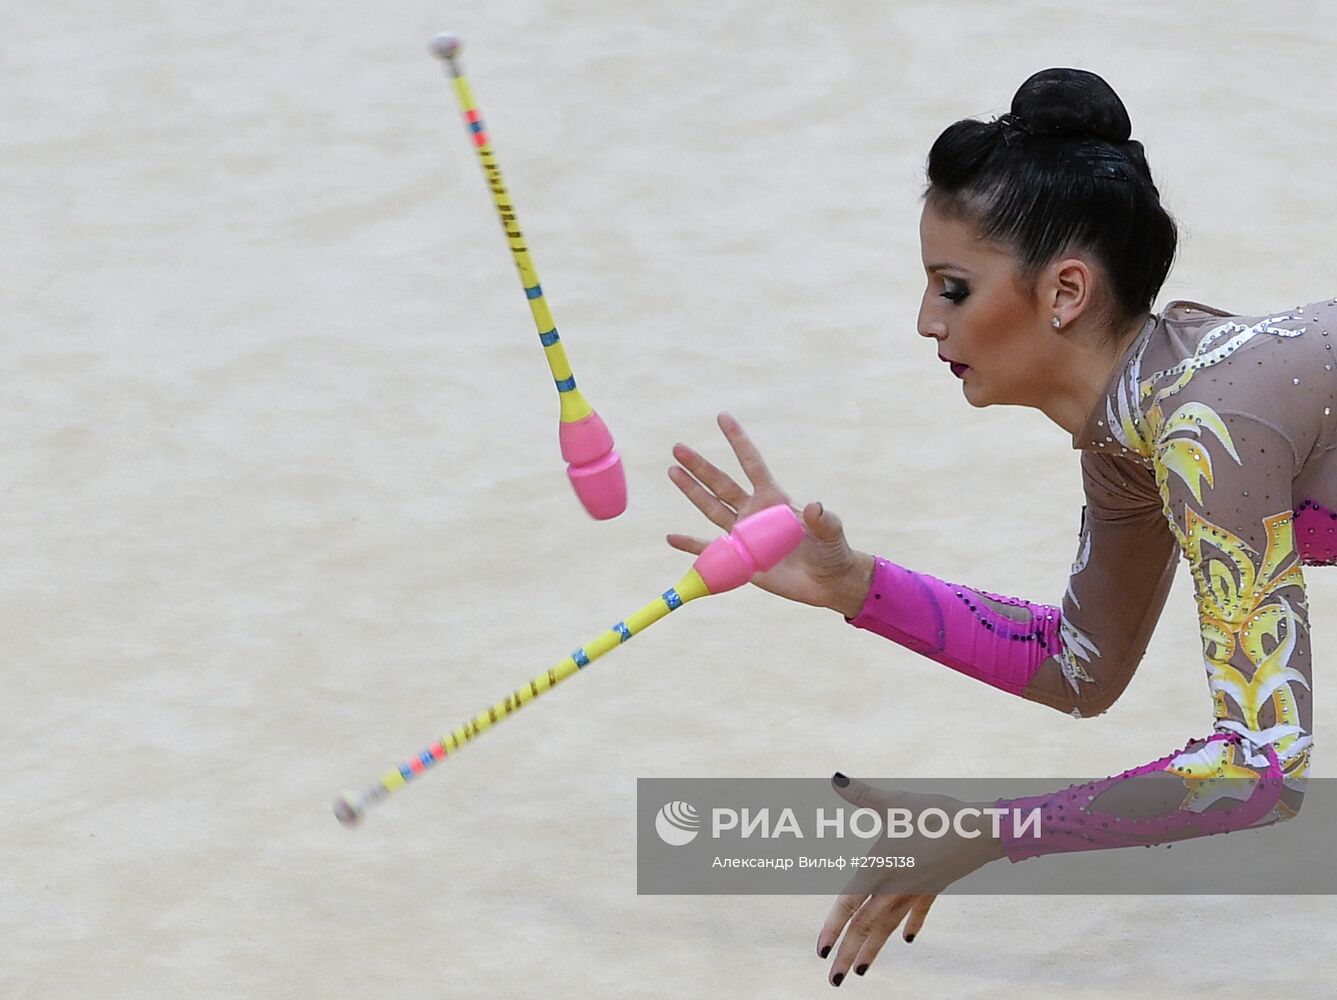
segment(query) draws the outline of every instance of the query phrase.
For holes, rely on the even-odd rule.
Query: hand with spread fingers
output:
[[[817,951],[825,959],[835,950],[828,976],[831,984],[839,987],[851,970],[863,976],[894,931],[903,925],[902,936],[906,942],[914,941],[938,892],[986,864],[1004,856],[999,841],[991,836],[991,821],[981,814],[981,806],[943,795],[881,791],[837,773],[832,780],[833,787],[848,803],[875,811],[888,824],[888,810],[903,810],[913,831],[909,836],[881,837],[868,854],[912,863],[902,865],[872,866],[862,870],[846,885],[846,892],[838,897],[819,933]],[[941,810],[949,822],[941,836],[928,836],[922,830],[938,831],[942,821],[921,825],[917,818],[928,809]]]
[[[820,503],[809,503],[800,510],[774,480],[762,456],[737,420],[723,412],[717,421],[751,487],[751,493],[725,472],[684,443],[674,446],[673,455],[679,464],[669,468],[669,478],[714,526],[729,532],[737,519],[779,503],[789,504],[801,515],[806,531],[804,540],[792,554],[772,570],[756,575],[752,582],[763,589],[796,602],[838,610],[848,618],[857,616],[870,586],[874,557],[852,550],[846,542],[840,519]],[[672,547],[694,555],[702,552],[710,540],[683,534],[669,534],[667,540]]]

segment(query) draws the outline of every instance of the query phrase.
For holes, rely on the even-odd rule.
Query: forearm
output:
[[[944,665],[1013,694],[1021,695],[1044,662],[1062,652],[1060,609],[992,595],[916,573],[881,558],[866,557],[872,562],[862,604],[855,608],[847,601],[841,609],[853,626],[873,632]]]
[[[1184,750],[1113,777],[1041,795],[1002,801],[996,804],[1007,811],[1000,828],[1003,853],[1013,862],[1048,854],[1167,843],[1261,826],[1292,814],[1296,808],[1283,805],[1284,775],[1275,751],[1269,745],[1261,749],[1262,763],[1250,763],[1238,735],[1219,733]]]

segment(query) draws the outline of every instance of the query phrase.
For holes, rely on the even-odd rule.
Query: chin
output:
[[[968,383],[963,383],[962,390],[964,397],[971,406],[977,408],[983,408],[993,404],[997,401],[990,398],[986,392],[977,386],[972,386]]]

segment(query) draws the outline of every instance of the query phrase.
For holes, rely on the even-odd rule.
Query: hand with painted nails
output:
[[[826,959],[835,950],[828,976],[832,985],[839,986],[851,970],[862,977],[898,926],[906,943],[915,939],[937,894],[959,879],[1004,855],[998,840],[991,836],[991,821],[980,811],[984,804],[966,802],[944,795],[881,791],[837,773],[831,783],[840,796],[857,807],[875,810],[886,824],[889,810],[907,810],[894,815],[908,818],[914,832],[910,836],[882,837],[867,854],[889,860],[914,859],[912,864],[873,866],[860,870],[837,899],[819,933],[817,948],[819,956]],[[922,831],[937,832],[943,822],[935,811],[922,825],[917,818],[926,810],[941,810],[948,824],[943,836],[929,836]]]
[[[676,444],[672,454],[679,464],[669,468],[669,478],[713,525],[729,532],[737,519],[782,502],[790,505],[802,517],[806,535],[797,549],[774,569],[757,575],[752,582],[763,589],[796,602],[833,609],[850,618],[857,616],[868,592],[874,564],[873,556],[853,551],[846,542],[840,519],[820,503],[809,503],[800,511],[775,481],[761,455],[740,424],[730,415],[722,412],[717,421],[751,487],[750,492],[688,445]],[[667,540],[672,547],[694,555],[701,553],[710,540],[682,534],[669,534]]]

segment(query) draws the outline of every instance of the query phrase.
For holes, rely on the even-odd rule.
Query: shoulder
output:
[[[1337,328],[1337,301],[1313,303],[1263,314],[1235,313],[1189,301],[1178,300],[1170,303],[1159,315],[1149,337],[1141,374],[1144,386],[1154,390],[1156,382],[1169,376],[1172,368],[1176,374],[1210,368],[1228,361],[1240,351],[1253,351],[1266,346],[1283,348],[1318,341]]]
[[[1196,412],[1208,408],[1213,414],[1248,417],[1288,431],[1298,431],[1295,421],[1307,415],[1309,407],[1291,405],[1321,387],[1327,392],[1337,378],[1331,357],[1330,330],[1337,331],[1337,307],[1326,311],[1310,305],[1263,315],[1232,314],[1191,303],[1175,302],[1164,311],[1152,333],[1140,371],[1136,373],[1139,408],[1161,429],[1187,404]]]
[[[1100,404],[1074,442],[1075,447],[1117,450],[1151,460],[1158,439],[1180,419],[1191,421],[1208,409],[1214,419],[1232,414],[1264,422],[1296,440],[1312,438],[1316,416],[1322,414],[1322,406],[1305,405],[1313,394],[1337,391],[1337,363],[1332,358],[1337,337],[1337,299],[1261,315],[1243,315],[1189,301],[1174,301],[1152,319],[1117,364]]]

